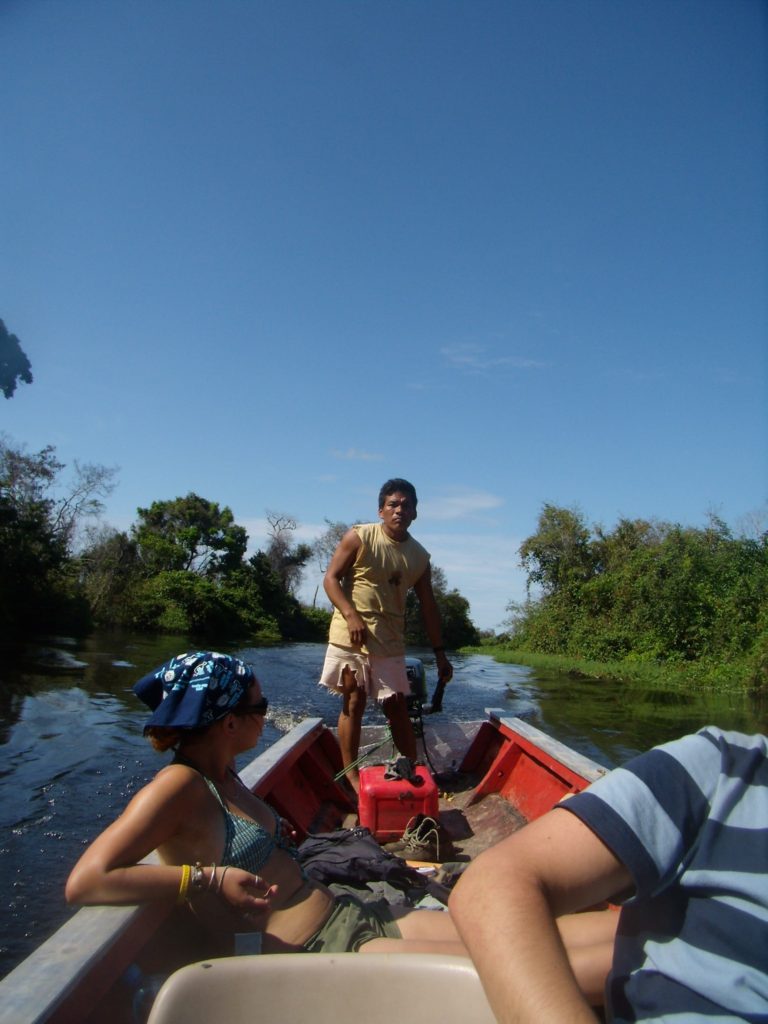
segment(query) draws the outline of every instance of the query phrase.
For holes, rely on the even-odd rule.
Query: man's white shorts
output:
[[[320,683],[333,692],[340,694],[343,692],[342,673],[348,666],[356,675],[358,687],[364,689],[367,695],[381,702],[399,693],[407,695],[410,691],[410,682],[406,673],[405,656],[381,657],[366,654],[329,644],[327,650],[321,676]]]

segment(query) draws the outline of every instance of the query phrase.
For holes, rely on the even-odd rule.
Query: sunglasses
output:
[[[267,711],[269,703],[267,698],[263,696],[260,700],[253,704],[238,706],[234,711],[235,715],[243,716],[255,714],[260,715],[265,715]]]

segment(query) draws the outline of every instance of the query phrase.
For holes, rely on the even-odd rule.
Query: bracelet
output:
[[[216,890],[216,895],[221,895],[225,875],[230,865],[227,865],[223,867],[221,875],[219,878]]]
[[[176,901],[178,904],[182,904],[187,899],[187,891],[189,886],[191,871],[192,870],[190,865],[186,864],[182,866],[182,872],[180,885]]]
[[[216,863],[214,862],[211,866],[211,875],[208,881],[207,890],[210,891],[214,888],[216,881]]]
[[[205,876],[201,862],[197,861],[191,870],[190,884],[192,889],[198,891],[202,891],[206,882]]]

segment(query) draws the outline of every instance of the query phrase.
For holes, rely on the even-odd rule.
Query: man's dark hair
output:
[[[415,487],[407,480],[400,478],[394,478],[386,481],[382,486],[379,493],[378,508],[382,509],[388,496],[397,492],[403,493],[411,499],[415,510],[418,503]]]

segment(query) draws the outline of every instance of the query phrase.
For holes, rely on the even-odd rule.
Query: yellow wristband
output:
[[[186,864],[182,866],[182,873],[181,880],[176,902],[180,904],[186,901],[191,872],[191,866]]]

